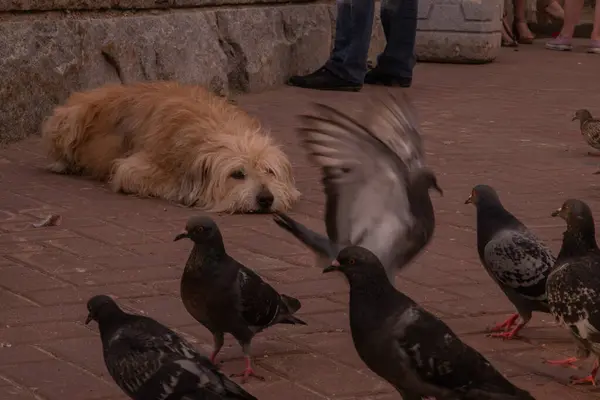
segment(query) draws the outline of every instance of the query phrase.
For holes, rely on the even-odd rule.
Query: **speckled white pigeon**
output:
[[[567,228],[563,235],[562,246],[556,263],[547,281],[547,291],[550,310],[558,322],[569,330],[577,345],[577,357],[571,357],[564,360],[546,361],[550,364],[559,365],[570,365],[579,359],[587,358],[592,352],[596,358],[591,373],[584,378],[571,377],[571,384],[591,383],[596,384],[596,375],[599,368],[600,344],[600,250],[596,242],[594,221],[591,210],[588,205],[579,200],[571,199],[565,201],[560,209],[552,213],[554,217],[559,216],[567,222]]]

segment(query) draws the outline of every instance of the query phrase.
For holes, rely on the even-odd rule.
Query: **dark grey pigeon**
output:
[[[216,223],[210,217],[193,217],[188,220],[184,233],[177,235],[176,241],[187,237],[195,243],[187,261],[181,281],[181,297],[187,311],[213,334],[214,342],[214,350],[210,358],[212,363],[223,345],[225,332],[232,334],[242,347],[247,364],[244,372],[233,376],[243,376],[243,383],[251,376],[264,380],[253,371],[250,353],[251,339],[258,333],[275,324],[296,324],[305,325],[307,323],[292,315],[302,307],[299,300],[279,293],[271,286],[262,280],[260,276],[231,257],[226,252],[221,233]]]
[[[495,190],[488,185],[476,185],[464,204],[474,203],[477,211],[477,247],[480,260],[486,270],[518,311],[504,322],[493,327],[491,336],[507,339],[515,338],[520,330],[530,321],[533,311],[549,313],[546,291],[546,281],[555,260],[550,250],[522,223],[517,218],[504,208]],[[520,316],[521,321],[517,322]]]
[[[580,200],[570,199],[565,201],[561,208],[551,214],[555,217],[559,216],[567,222],[567,230],[564,232],[562,246],[555,265],[547,281],[547,291],[550,310],[557,322],[568,329],[577,344],[577,357],[571,357],[564,360],[548,361],[548,363],[558,365],[570,365],[579,360],[587,358],[592,354],[596,357],[593,368],[589,376],[581,379],[575,377],[571,378],[571,384],[591,383],[596,385],[596,375],[599,368],[600,343],[600,252],[595,237],[595,228],[593,216],[589,206]]]
[[[328,237],[315,233],[281,212],[276,213],[275,222],[281,227],[292,233],[318,256],[317,264],[324,267],[333,260],[341,248],[350,244],[359,245],[369,249],[377,255],[384,265],[389,279],[393,283],[396,272],[410,262],[429,242],[433,234],[435,225],[434,209],[429,194],[430,187],[441,193],[435,174],[425,167],[421,136],[413,109],[406,96],[396,97],[389,92],[385,98],[380,98],[365,110],[364,124],[350,116],[325,105],[316,105],[318,116],[302,116],[303,125],[299,133],[311,159],[322,169],[324,190],[326,195],[325,225]]]
[[[534,400],[529,393],[516,387],[499,373],[485,357],[461,341],[446,324],[422,308],[411,299],[395,289],[386,277],[383,266],[372,252],[362,247],[351,246],[342,250],[338,256],[324,272],[339,271],[345,275],[350,285],[350,326],[355,347],[360,357],[371,370],[394,386],[404,400],[419,400],[433,397],[438,400]]]
[[[102,343],[105,363],[110,374],[119,387],[133,400],[199,400],[236,399],[255,400],[257,399],[219,372],[215,366],[192,346],[170,329],[151,318],[127,313],[122,310],[109,296],[99,295],[90,299],[87,304],[89,314],[86,320],[86,325],[93,320],[98,322]]]

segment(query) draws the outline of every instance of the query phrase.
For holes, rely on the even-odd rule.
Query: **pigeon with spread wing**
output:
[[[321,168],[326,199],[325,221],[327,237],[314,232],[285,214],[278,212],[274,218],[277,224],[293,234],[316,254],[322,267],[328,265],[343,247],[350,244],[362,246],[375,253],[384,265],[389,280],[393,282],[396,272],[411,261],[430,242],[435,226],[434,211],[428,189],[433,188],[443,195],[434,173],[425,166],[422,140],[414,110],[406,96],[397,97],[389,93],[384,97],[380,97],[367,108],[363,124],[347,114],[322,104],[316,105],[317,115],[302,115],[303,126],[300,130],[302,141],[312,160]]]

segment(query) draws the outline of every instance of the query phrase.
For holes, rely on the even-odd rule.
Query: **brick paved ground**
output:
[[[571,355],[572,344],[548,316],[536,315],[524,333],[527,340],[504,342],[484,337],[483,329],[511,312],[511,307],[477,262],[474,231],[474,209],[463,204],[473,184],[490,183],[497,188],[507,206],[557,250],[563,225],[548,215],[568,197],[583,197],[596,211],[600,210],[598,177],[592,175],[597,161],[589,157],[571,115],[578,107],[588,107],[600,115],[600,85],[597,78],[600,58],[579,53],[561,54],[524,46],[521,51],[506,50],[495,64],[484,66],[418,65],[413,95],[420,111],[430,163],[438,172],[447,196],[434,199],[439,223],[434,240],[427,252],[397,280],[406,293],[441,317],[469,343],[489,357],[511,380],[535,394],[538,399],[593,399],[599,392],[565,385],[572,370],[546,366],[541,359]],[[95,328],[82,325],[86,314],[84,303],[92,294],[105,293],[116,296],[124,306],[152,316],[182,332],[204,350],[209,350],[210,336],[185,311],[178,297],[178,281],[191,243],[171,241],[193,211],[155,200],[144,200],[113,194],[100,184],[75,178],[50,175],[39,169],[45,163],[37,140],[29,140],[0,152],[0,384],[0,399],[110,400],[125,399],[108,376],[102,361],[100,342]],[[303,299],[302,316],[309,324],[305,327],[286,326],[273,328],[256,337],[254,348],[260,371],[268,381],[248,383],[248,389],[262,399],[398,399],[389,386],[369,373],[354,352],[348,329],[346,284],[340,276],[324,276],[310,265],[311,256],[266,216],[220,216],[229,250],[276,285],[282,291]],[[284,88],[273,92],[241,97],[240,105],[262,117],[284,143],[294,163],[299,186],[305,196],[292,215],[316,229],[322,229],[323,198],[315,169],[307,164],[293,134],[294,114],[307,110],[310,99],[342,104],[345,109],[360,108],[365,94],[321,93]],[[226,372],[242,368],[241,349],[230,340],[223,352]],[[61,227],[33,229],[30,224],[54,211],[65,218]]]

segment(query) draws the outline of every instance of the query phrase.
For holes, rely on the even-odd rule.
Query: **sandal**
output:
[[[513,26],[513,30],[517,39],[518,43],[523,44],[533,44],[535,37],[535,35],[530,31],[526,21],[519,20],[515,20]],[[523,35],[523,31],[527,32]]]

